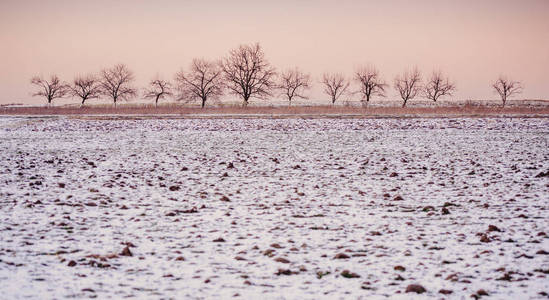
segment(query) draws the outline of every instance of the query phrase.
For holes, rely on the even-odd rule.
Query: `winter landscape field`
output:
[[[545,118],[408,118],[334,119],[178,119],[120,120],[74,117],[1,117],[0,122],[1,155],[0,170],[0,299],[118,298],[209,299],[219,298],[268,299],[379,299],[440,298],[547,299],[549,290],[549,120]]]

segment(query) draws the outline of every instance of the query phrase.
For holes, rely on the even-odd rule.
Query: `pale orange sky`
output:
[[[336,71],[351,75],[356,67],[369,62],[378,67],[386,81],[392,83],[394,76],[407,68],[417,65],[424,75],[440,68],[455,81],[458,89],[455,99],[481,99],[496,98],[489,85],[500,74],[506,74],[513,79],[522,81],[525,88],[521,98],[549,99],[549,0],[479,0],[310,1],[281,0],[275,1],[183,1],[101,0],[89,1],[67,0],[0,0],[0,103],[40,103],[45,100],[30,97],[33,89],[28,81],[35,74],[59,74],[64,80],[71,81],[76,74],[94,72],[120,62],[128,65],[136,74],[137,86],[142,87],[157,74],[171,80],[175,72],[184,67],[195,57],[214,59],[222,57],[231,49],[243,43],[259,42],[263,47],[267,57],[277,69],[297,66],[313,75],[315,85],[311,95],[314,100],[329,100],[322,92],[318,79],[323,71]],[[396,93],[391,88],[388,99],[397,99]]]

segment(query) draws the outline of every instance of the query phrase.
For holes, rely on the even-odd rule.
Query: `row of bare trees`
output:
[[[137,89],[131,85],[134,79],[133,73],[123,64],[119,64],[109,69],[105,69],[101,71],[99,76],[91,74],[76,77],[71,84],[66,83],[61,81],[57,75],[53,75],[48,79],[38,76],[32,77],[31,84],[38,86],[38,91],[32,96],[42,96],[46,98],[48,106],[51,105],[53,100],[69,96],[77,97],[81,99],[81,105],[84,105],[87,100],[98,98],[102,96],[107,96],[112,99],[115,106],[119,100],[129,100],[137,95]]]
[[[242,45],[230,51],[228,55],[219,61],[210,61],[203,59],[194,59],[187,71],[182,70],[175,74],[174,83],[158,78],[153,79],[143,93],[144,98],[153,99],[157,106],[159,100],[174,96],[177,100],[192,101],[199,101],[203,108],[209,100],[217,100],[227,91],[243,99],[243,105],[247,106],[251,98],[266,99],[273,96],[277,93],[287,99],[290,106],[294,99],[309,99],[306,95],[312,84],[310,75],[296,68],[286,70],[278,74],[273,66],[268,62],[260,45],[256,44]],[[134,75],[125,65],[121,64],[101,71],[99,75],[90,74],[76,77],[72,84],[64,83],[54,74],[48,80],[38,76],[31,79],[31,83],[40,89],[33,95],[45,97],[49,107],[54,99],[70,96],[81,98],[81,106],[88,100],[105,96],[112,100],[115,106],[118,101],[130,99],[138,95],[138,91],[133,85]],[[320,81],[326,94],[330,96],[332,105],[344,95],[360,94],[362,104],[366,107],[373,97],[385,97],[389,86],[382,78],[379,71],[372,65],[358,68],[351,79],[340,73],[324,73]],[[451,96],[456,89],[455,84],[440,71],[435,71],[423,84],[422,75],[416,67],[395,77],[393,86],[400,96],[405,107],[408,101],[421,95],[435,102],[442,97]],[[522,88],[520,82],[512,81],[501,76],[492,86],[500,96],[504,107],[508,98],[521,92]],[[353,80],[358,86],[358,90],[352,91],[350,87]]]
[[[406,106],[407,102],[421,95],[426,98],[435,102],[440,98],[446,96],[451,96],[456,89],[455,84],[445,77],[441,71],[434,71],[423,85],[420,71],[416,67],[396,76],[394,80],[394,89],[397,91],[403,102],[402,107]],[[386,97],[386,91],[389,86],[381,77],[379,72],[374,66],[366,66],[358,69],[354,75],[354,80],[359,84],[359,89],[356,93],[360,94],[363,105],[367,105],[373,96]],[[325,93],[331,96],[332,103],[345,94],[351,83],[344,75],[336,73],[328,73],[323,75],[322,81]],[[509,80],[501,76],[492,85],[493,89],[500,95],[504,107],[508,98],[514,95],[521,93],[522,89],[520,82]]]

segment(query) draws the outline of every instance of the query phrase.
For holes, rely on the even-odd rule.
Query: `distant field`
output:
[[[398,106],[372,106],[368,107],[352,106],[331,106],[327,105],[311,106],[250,106],[246,107],[236,106],[226,106],[199,108],[180,105],[164,105],[157,107],[142,104],[122,105],[116,108],[109,105],[103,105],[79,107],[72,106],[52,107],[48,108],[35,106],[29,107],[0,107],[0,115],[168,115],[222,117],[224,115],[241,115],[251,117],[255,115],[269,115],[269,117],[307,116],[316,117],[323,116],[327,117],[342,116],[352,117],[401,116],[496,116],[508,115],[513,116],[519,115],[524,116],[549,116],[549,102],[539,101],[534,104],[510,105],[504,108],[494,104],[473,104],[425,106],[415,106],[402,108]]]

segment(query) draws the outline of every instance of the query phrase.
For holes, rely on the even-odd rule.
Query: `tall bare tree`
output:
[[[172,87],[170,82],[159,78],[157,78],[150,81],[149,86],[144,92],[143,96],[147,99],[155,99],[155,107],[157,107],[159,100],[169,96],[173,95],[172,91]]]
[[[492,84],[492,86],[496,92],[500,95],[503,104],[502,106],[504,107],[508,98],[521,93],[523,89],[521,83],[518,81],[514,81],[510,80],[503,76],[500,76],[497,81]]]
[[[208,99],[215,99],[221,96],[223,92],[222,70],[218,63],[212,61],[208,61],[204,59],[193,59],[190,66],[190,70],[187,73],[182,70],[176,74],[175,79],[180,95],[178,100],[186,100],[188,101],[201,100],[201,107],[204,108]]]
[[[435,102],[441,97],[446,96],[451,96],[455,90],[455,84],[451,82],[448,77],[444,77],[441,71],[436,71],[432,73],[432,74],[424,88],[424,93],[426,98],[431,100]]]
[[[96,76],[92,74],[81,76],[77,76],[74,80],[72,85],[70,88],[73,96],[81,98],[81,106],[83,106],[86,100],[90,99],[99,98],[101,94],[101,88],[100,83]]]
[[[33,96],[42,96],[46,98],[47,102],[47,106],[50,106],[54,99],[62,98],[68,95],[70,91],[70,89],[68,85],[60,80],[58,76],[54,74],[55,75],[51,75],[49,80],[44,78],[40,76],[36,76],[31,79],[31,84],[38,86],[38,91],[33,94]]]
[[[324,73],[322,76],[321,82],[324,86],[324,92],[330,96],[332,104],[335,104],[336,100],[337,100],[346,92],[350,85],[349,81],[343,74],[337,73]]]
[[[102,91],[104,94],[112,99],[115,107],[116,107],[117,101],[122,100],[129,100],[137,95],[137,89],[131,85],[134,80],[133,72],[130,71],[126,65],[122,64],[118,64],[113,67],[109,69],[102,70],[100,83]]]
[[[378,70],[372,65],[360,67],[355,73],[355,80],[360,86],[359,92],[362,97],[362,103],[367,105],[372,97],[376,95],[378,96],[385,97],[385,90],[387,85],[381,78]]]
[[[408,100],[415,98],[419,94],[422,89],[421,84],[421,75],[420,71],[416,68],[406,71],[402,75],[398,75],[395,77],[394,84],[395,89],[398,91],[403,101],[402,107],[406,106]]]
[[[278,87],[281,91],[282,89],[282,93],[288,100],[289,107],[291,105],[291,101],[295,98],[308,99],[308,97],[304,95],[305,91],[310,88],[310,75],[302,72],[297,68],[285,70],[279,76],[279,80]]]
[[[228,56],[222,60],[222,67],[227,87],[232,93],[242,97],[244,106],[248,105],[249,99],[253,97],[263,99],[271,96],[272,89],[276,86],[275,79],[276,74],[275,70],[266,59],[263,51],[259,43],[249,45],[242,45],[237,48],[230,51]]]

